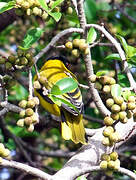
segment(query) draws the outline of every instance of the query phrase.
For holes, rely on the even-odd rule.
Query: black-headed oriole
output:
[[[70,138],[75,144],[79,143],[86,144],[85,133],[85,131],[83,123],[83,114],[82,116],[83,107],[82,96],[80,91],[78,87],[77,88],[73,90],[62,95],[60,97],[74,105],[78,110],[78,112],[74,109],[63,102],[60,107],[51,100],[48,95],[44,94],[42,89],[35,89],[34,91],[35,95],[39,98],[41,105],[49,112],[57,116],[61,116],[61,128],[62,136],[65,140],[69,140]],[[45,63],[42,67],[39,73],[40,77],[44,77],[45,79],[44,87],[48,90],[50,91],[53,85],[58,81],[62,79],[67,77],[71,77],[77,82],[75,75],[67,69],[63,62],[67,60],[66,59],[62,57],[50,57]],[[39,78],[35,74],[34,81],[35,81]]]

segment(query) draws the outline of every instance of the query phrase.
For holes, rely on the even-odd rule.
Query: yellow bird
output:
[[[82,96],[80,91],[78,87],[72,90],[71,91],[61,95],[61,98],[72,104],[76,108],[73,108],[65,103],[61,103],[61,106],[59,106],[52,101],[48,93],[50,92],[52,87],[61,79],[70,77],[74,79],[77,82],[75,75],[67,69],[65,65],[64,65],[66,60],[62,57],[50,57],[45,63],[42,67],[39,74],[40,78],[42,77],[43,81],[44,81],[43,86],[43,88],[38,89],[34,89],[34,93],[39,99],[41,104],[45,109],[46,110],[52,114],[56,115],[61,117],[61,130],[62,136],[65,140],[69,140],[71,139],[75,144],[79,143],[86,144],[85,133],[85,131],[83,123],[83,114],[82,116],[83,107]],[[34,81],[35,81],[39,78],[35,74]]]

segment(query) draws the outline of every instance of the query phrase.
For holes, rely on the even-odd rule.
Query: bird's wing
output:
[[[77,88],[67,93],[62,95],[61,97],[65,100],[67,101],[76,107],[76,109],[75,109],[72,107],[64,103],[63,102],[61,106],[65,109],[72,114],[76,116],[80,114],[82,114],[83,110],[83,105],[81,93],[79,88]]]

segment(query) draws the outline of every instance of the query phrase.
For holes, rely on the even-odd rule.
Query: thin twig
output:
[[[122,60],[124,71],[125,71],[127,76],[130,83],[130,85],[134,90],[136,93],[136,84],[134,79],[129,69],[128,64],[126,60],[125,54],[121,47],[120,43],[118,43],[116,39],[112,37],[108,31],[106,31],[106,29],[102,26],[95,24],[87,24],[86,26],[87,30],[88,28],[93,27],[100,31],[106,36],[109,41],[111,41],[112,45],[113,43],[118,52]]]
[[[108,46],[110,47],[115,46],[111,43],[101,43],[101,42],[97,44],[100,46]]]
[[[33,96],[33,89],[32,80],[32,76],[31,67],[29,70],[29,98],[30,100]]]
[[[2,109],[0,112],[0,116],[3,116],[8,112],[10,111],[6,108]]]
[[[136,161],[136,156],[134,155],[130,155],[129,153],[129,155],[122,153],[118,153],[120,157],[121,155],[122,157],[128,159],[126,160],[130,159],[128,160],[132,160]]]
[[[80,174],[74,174],[76,175],[72,178],[75,179],[80,176],[85,174],[88,173],[95,171],[101,171],[101,170],[100,166],[91,166],[87,168],[85,168],[87,169],[83,171],[82,170]],[[118,172],[125,174],[130,177],[134,179],[135,180],[136,180],[136,174],[133,172],[127,169],[120,167],[118,170]]]
[[[65,45],[61,45],[57,46],[53,46],[53,48],[60,49],[65,49]]]
[[[79,28],[68,28],[70,29],[65,29],[67,30],[62,31],[53,38],[48,45],[39,52],[34,58],[35,64],[37,62],[39,58],[40,58],[46,53],[50,50],[50,48],[54,46],[60,39],[61,38],[64,36],[75,32],[83,34],[81,33],[83,33],[83,29]]]
[[[0,106],[4,108],[7,108],[9,112],[10,111],[18,113],[21,113],[19,112],[23,109],[15,105],[5,101],[4,102],[0,102]]]
[[[86,89],[89,89],[89,86],[82,84],[79,83],[79,85],[78,83],[79,87]]]
[[[100,43],[101,39],[99,39],[99,40],[90,45],[89,48],[92,48],[96,46]]]
[[[135,180],[136,180],[136,174],[134,172],[124,168],[119,168],[118,172],[123,173],[121,174],[125,174],[130,177],[134,179]]]
[[[132,151],[136,151],[136,145],[130,146],[124,145],[126,146],[120,147],[119,152]]]
[[[40,151],[33,147],[29,145],[28,147],[28,144],[23,141],[22,140],[22,145],[27,149],[33,153],[37,154],[41,156],[52,157],[67,158],[69,158],[75,154],[75,152],[67,152],[60,150],[55,151],[51,151],[47,152],[48,151],[41,151],[43,150]]]
[[[84,59],[86,67],[86,71],[88,79],[89,86],[91,94],[96,105],[98,109],[103,116],[106,116],[110,114],[110,111],[106,108],[101,99],[98,92],[94,87],[94,86],[91,82],[90,78],[89,77],[94,74],[93,67],[91,59],[91,54],[89,51],[89,54],[84,56]],[[83,37],[84,38],[86,39],[87,38],[87,34],[85,30],[86,26],[86,21],[84,9],[83,4],[83,0],[80,0],[77,2],[78,14],[80,22],[80,25],[83,29],[84,30]],[[89,48],[89,45],[88,46]]]
[[[75,179],[82,175],[96,171],[101,171],[101,170],[100,166],[91,166],[85,169],[86,170],[81,170],[80,175],[79,173],[75,173],[73,177],[71,178],[74,179]]]
[[[26,177],[24,176],[28,176],[26,175],[28,174],[23,172],[20,176],[19,174],[19,178],[18,176],[16,180],[22,180]]]
[[[72,3],[74,7],[77,14],[78,16],[77,4],[76,0],[71,0]]]
[[[80,25],[84,32],[83,34],[83,38],[86,37],[86,27],[85,29],[86,23],[86,19],[83,5],[84,0],[78,0],[77,3],[78,16],[80,23]]]
[[[9,90],[5,89],[4,98],[5,102],[8,102],[8,91]]]
[[[38,78],[39,80],[40,77],[40,73],[39,75],[38,69],[36,64],[34,64],[35,71]]]
[[[27,174],[31,174],[32,175],[43,179],[44,180],[49,180],[51,179],[51,175],[48,174],[36,168],[30,166],[23,163],[21,163],[14,161],[10,161],[3,159],[1,164],[0,165],[4,167],[16,168],[17,169],[27,173]]]
[[[116,7],[121,13],[122,14],[128,19],[135,24],[136,24],[136,22],[135,18],[134,18],[129,15],[118,5],[116,5]]]
[[[8,137],[12,138],[19,149],[22,154],[25,158],[30,164],[30,165],[34,166],[34,164],[31,160],[29,155],[27,154],[19,140],[19,138],[14,135],[14,134],[10,132],[6,125],[5,121],[4,121],[3,117],[1,117],[0,122],[0,126],[2,130],[2,131],[6,138]]]
[[[92,122],[97,122],[103,125],[104,125],[103,120],[101,119],[97,119],[99,118],[92,117],[88,115],[84,114],[83,117],[84,119]]]
[[[94,43],[88,46],[90,47],[88,48],[92,48],[96,46],[96,45],[101,46],[106,46],[111,47],[115,46],[111,43],[102,43],[99,41],[98,41]],[[60,45],[56,46],[53,46],[53,48],[60,49],[65,49],[65,45]]]

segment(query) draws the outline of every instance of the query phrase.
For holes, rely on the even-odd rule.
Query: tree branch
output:
[[[100,112],[103,116],[106,116],[110,114],[110,111],[106,108],[101,99],[98,92],[94,87],[94,86],[91,82],[91,81],[89,77],[94,74],[93,67],[91,59],[91,54],[89,51],[89,54],[84,56],[84,60],[86,68],[87,78],[88,76],[89,89],[90,87],[90,92],[97,107]],[[80,25],[84,31],[83,36],[83,38],[87,39],[86,26],[86,21],[83,5],[84,0],[83,2],[83,0],[79,0],[77,3],[78,15],[80,21]],[[89,49],[89,44],[88,47]]]
[[[97,122],[103,125],[104,125],[103,120],[101,119],[97,119],[99,118],[92,117],[88,115],[84,114],[83,117],[85,119],[92,122]]]
[[[85,28],[86,24],[86,20],[84,11],[84,7],[83,6],[84,0],[78,0],[77,2],[77,6],[78,16],[80,23],[80,25],[84,32],[84,36],[83,34],[84,38],[86,35],[86,31],[85,33],[86,29]]]
[[[29,72],[29,98],[31,99],[33,96],[33,89],[32,78],[32,74],[31,69],[30,67],[28,74]]]
[[[28,144],[22,141],[22,144],[25,148],[33,153],[37,154],[41,156],[52,157],[64,158],[68,158],[72,157],[75,153],[76,152],[67,152],[60,150],[52,151],[46,152],[48,151],[41,151],[40,149],[40,151],[29,145],[28,147]]]
[[[71,178],[75,179],[80,176],[85,174],[88,173],[95,171],[101,171],[101,170],[100,166],[90,166],[92,167],[87,166],[89,167],[85,170],[81,172],[79,173],[81,174],[74,174],[76,175]],[[136,178],[136,174],[129,170],[124,168],[120,167],[117,172],[119,172],[123,174],[125,174],[130,177],[134,179],[135,180]]]
[[[23,109],[17,106],[7,102],[8,101],[3,101],[5,102],[0,102],[0,106],[7,109],[7,111],[11,111],[17,113],[21,113],[19,112]]]
[[[8,112],[10,111],[6,108],[2,109],[0,112],[0,116],[3,116]]]
[[[62,31],[53,38],[48,45],[44,48],[34,57],[35,63],[35,65],[39,58],[40,58],[46,53],[51,49],[49,48],[52,48],[60,39],[61,38],[64,36],[75,32],[80,33],[82,34],[83,32],[84,31],[80,28],[70,28]]]
[[[18,137],[17,137],[12,133],[11,133],[7,127],[5,122],[2,116],[0,119],[0,125],[2,132],[4,136],[4,137],[8,139],[8,138],[12,138],[20,151],[24,157],[30,164],[31,165],[35,166],[34,165],[34,163],[32,162],[30,157],[25,150],[20,142]]]
[[[78,16],[77,6],[77,4],[76,0],[71,0],[72,3],[74,7],[77,14]]]
[[[87,30],[88,28],[93,27],[100,31],[106,36],[109,41],[112,41],[110,42],[114,45],[118,52],[122,60],[124,71],[125,71],[127,76],[130,83],[130,85],[134,90],[136,93],[136,84],[134,79],[129,69],[128,64],[126,60],[125,54],[120,45],[120,43],[118,43],[116,39],[112,37],[108,31],[106,31],[106,29],[102,26],[95,24],[87,24],[86,26]]]
[[[95,135],[90,138],[89,139],[89,143],[86,145],[82,146],[82,148],[78,151],[76,155],[75,155],[65,164],[63,168],[56,173],[53,177],[56,180],[60,178],[61,179],[62,179],[66,178],[66,174],[67,174],[67,179],[65,180],[73,179],[73,176],[74,178],[76,174],[81,174],[81,172],[85,172],[88,167],[98,166],[100,162],[100,158],[103,153],[105,153],[106,147],[102,145],[102,141],[103,137],[102,132],[103,132],[103,128],[102,128],[97,131],[96,131]],[[122,139],[128,135],[129,130],[131,130],[134,125],[136,125],[136,123],[134,123],[132,119],[130,119],[127,124],[118,123],[115,127],[116,131],[119,132],[119,133]],[[126,138],[125,140],[120,142],[116,144],[116,148],[118,148],[128,140]],[[136,134],[136,132],[133,132],[130,136],[129,138]],[[123,171],[125,169],[121,169],[122,171],[119,172],[126,173]]]
[[[135,180],[136,180],[136,174],[129,170],[124,168],[119,168],[118,172],[123,173],[121,174],[125,174]]]
[[[14,161],[10,161],[3,159],[2,160],[2,164],[1,162],[0,166],[6,167],[15,168],[22,171],[32,175],[43,179],[44,180],[51,180],[51,175],[48,174],[36,168],[29,166],[25,164]]]

